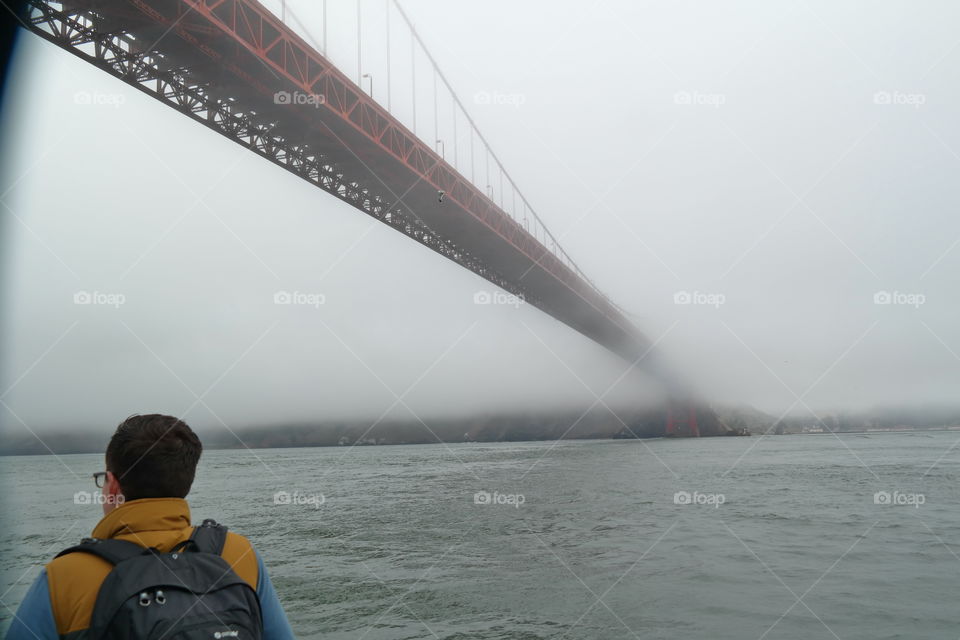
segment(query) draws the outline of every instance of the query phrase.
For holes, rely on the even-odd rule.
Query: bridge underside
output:
[[[35,33],[300,177],[535,306],[627,360],[649,370],[675,397],[680,386],[652,362],[651,344],[597,289],[480,191],[255,0],[30,0],[25,21]],[[277,91],[323,97],[322,102],[298,104],[276,100]],[[675,428],[676,432],[696,430],[696,425]]]

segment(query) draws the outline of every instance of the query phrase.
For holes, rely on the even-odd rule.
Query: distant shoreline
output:
[[[934,431],[939,432],[956,431],[960,431],[960,425],[954,426],[924,427],[915,427],[884,429],[875,428],[862,430],[825,431],[813,432],[792,432],[779,435],[841,435],[873,433],[901,433],[924,432]]]
[[[608,436],[588,436],[580,437],[553,438],[549,437],[516,439],[480,440],[465,441],[461,440],[425,440],[421,441],[348,443],[279,443],[274,445],[258,443],[254,445],[238,443],[233,444],[216,439],[203,447],[208,451],[252,449],[257,450],[284,449],[337,448],[400,446],[487,444],[517,444],[565,440],[570,442],[654,440],[658,439],[687,440],[688,438],[666,438],[662,436],[652,436],[636,438],[628,438]],[[35,450],[44,446],[38,442],[29,448],[23,447],[18,448],[3,445],[0,437],[0,457],[79,455],[102,454],[109,435],[88,434],[84,436],[71,435],[70,438],[85,438],[103,444],[89,447],[70,447],[66,450],[53,451],[47,450]],[[808,436],[886,434],[937,432],[960,432],[960,425],[931,427],[877,428],[854,430],[811,432],[790,432],[777,434],[772,432],[754,432],[753,437],[773,436]],[[52,441],[61,441],[65,434],[54,434],[48,439]],[[689,438],[695,441],[700,438]]]

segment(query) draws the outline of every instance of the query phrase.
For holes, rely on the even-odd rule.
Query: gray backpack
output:
[[[122,540],[86,538],[79,544],[63,551],[56,557],[75,552],[91,553],[115,565],[103,582],[96,599],[90,626],[80,637],[86,640],[119,639],[209,640],[214,639],[260,640],[262,636],[262,619],[259,600],[255,590],[235,573],[220,555],[226,538],[227,528],[208,519],[186,540],[167,553]]]

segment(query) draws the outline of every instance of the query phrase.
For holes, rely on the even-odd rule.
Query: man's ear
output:
[[[119,481],[112,472],[107,471],[107,475],[103,490],[103,499],[102,509],[105,516],[125,501],[125,497],[122,492]]]
[[[122,495],[122,490],[119,481],[113,473],[107,470],[106,482],[104,488],[104,495]]]

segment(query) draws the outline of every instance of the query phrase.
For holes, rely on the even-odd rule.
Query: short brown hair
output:
[[[157,414],[131,416],[118,426],[106,449],[106,467],[116,477],[126,500],[167,497],[184,498],[189,493],[203,446],[198,437],[187,424],[175,417]]]

